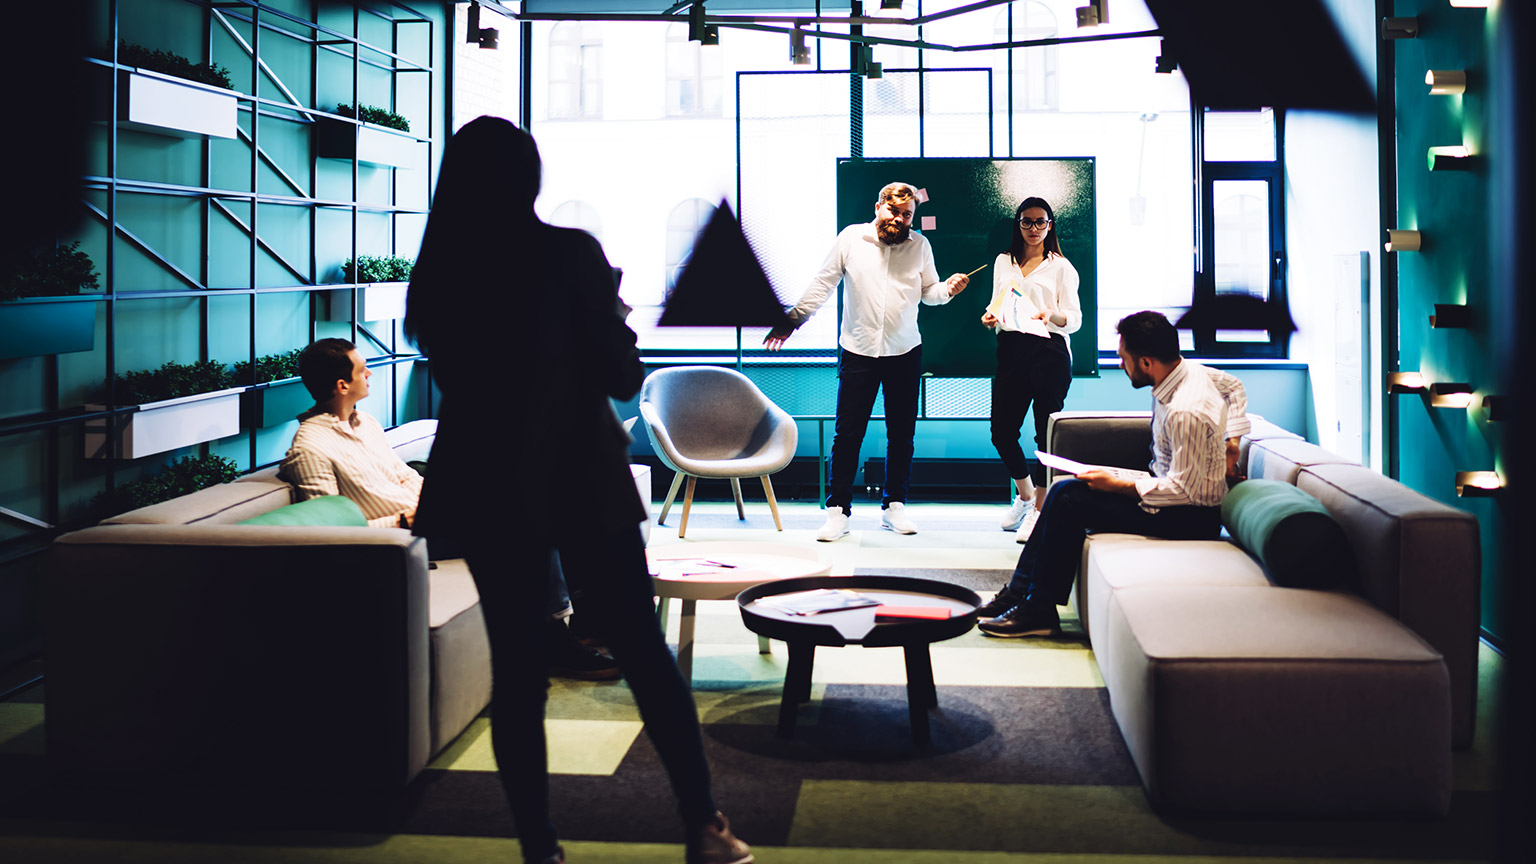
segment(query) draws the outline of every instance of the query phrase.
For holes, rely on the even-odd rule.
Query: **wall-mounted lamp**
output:
[[[499,31],[494,28],[484,28],[480,27],[481,5],[477,2],[470,2],[466,24],[466,44],[476,44],[483,49],[493,50],[497,48],[499,43]]]
[[[1455,382],[1438,382],[1430,385],[1430,403],[1432,407],[1439,408],[1464,409],[1471,407],[1476,400],[1470,384]]]
[[[1438,329],[1466,329],[1470,327],[1472,322],[1471,310],[1469,306],[1458,304],[1434,304],[1435,313],[1429,317],[1430,327]]]
[[[791,60],[794,65],[811,65],[811,57],[806,42],[806,33],[796,26],[790,33]]]
[[[1389,240],[1384,245],[1385,252],[1402,252],[1419,251],[1421,247],[1422,237],[1420,232],[1416,230],[1398,229],[1388,229]]]
[[[1489,0],[1449,0],[1449,6],[1457,8],[1487,8],[1490,4]]]
[[[719,45],[718,26],[706,24],[705,4],[701,2],[694,2],[689,10],[689,40],[697,42],[703,47]]]
[[[1428,166],[1431,171],[1460,170],[1470,170],[1473,156],[1466,146],[1437,146],[1428,148]]]
[[[884,17],[901,17],[903,14],[903,0],[880,0],[880,7],[874,14]]]
[[[1463,94],[1466,89],[1466,74],[1464,70],[1431,70],[1426,71],[1425,83],[1430,86],[1429,95],[1446,95]]]
[[[1455,475],[1455,485],[1457,497],[1496,497],[1504,488],[1503,480],[1496,471],[1458,471]]]
[[[1381,20],[1380,35],[1383,40],[1409,39],[1416,38],[1419,34],[1419,26],[1417,17],[1385,17]]]
[[[1391,394],[1414,393],[1423,393],[1427,391],[1428,385],[1420,372],[1396,372],[1386,375],[1387,392]]]
[[[1489,395],[1484,397],[1482,405],[1487,414],[1487,421],[1492,422],[1505,422],[1508,418],[1508,406],[1506,396]]]
[[[1088,5],[1076,8],[1076,20],[1078,28],[1088,28],[1109,23],[1107,8],[1108,0],[1090,0]]]

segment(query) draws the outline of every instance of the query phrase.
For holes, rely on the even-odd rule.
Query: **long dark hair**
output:
[[[504,248],[497,254],[490,254],[483,244],[530,242],[522,232],[538,223],[533,208],[541,183],[541,159],[533,137],[504,118],[481,116],[462,127],[447,143],[418,258],[412,271],[403,330],[425,352],[435,340],[441,327],[453,314],[464,315],[464,291],[483,290],[487,280],[519,258],[515,251]]]
[[[1027,197],[1016,209],[1008,253],[1014,263],[1022,265],[1025,259],[1025,243],[1018,221],[1026,209],[1039,208],[1045,210],[1051,226],[1043,242],[1045,256],[1062,255],[1058,240],[1054,213],[1049,203],[1038,197]]]

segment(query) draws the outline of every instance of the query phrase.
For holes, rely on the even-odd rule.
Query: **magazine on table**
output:
[[[828,612],[877,606],[881,605],[880,601],[849,589],[828,589],[826,588],[758,598],[754,603],[790,614],[804,616]]]

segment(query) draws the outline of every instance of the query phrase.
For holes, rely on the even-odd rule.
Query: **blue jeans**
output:
[[[840,350],[838,366],[838,390],[827,508],[840,507],[847,513],[851,508],[853,479],[858,469],[858,458],[877,394],[884,388],[887,444],[885,485],[882,506],[906,501],[912,465],[921,367],[921,345],[904,354],[877,358]]]
[[[1065,605],[1081,560],[1083,543],[1088,533],[1124,533],[1172,539],[1218,539],[1221,527],[1219,507],[1178,506],[1161,508],[1156,514],[1144,511],[1136,499],[1119,493],[1091,490],[1085,481],[1071,479],[1052,485],[1037,522],[1023,550],[1006,592],[1039,607]]]

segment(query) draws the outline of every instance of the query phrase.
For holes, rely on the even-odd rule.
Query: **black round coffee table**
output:
[[[972,628],[981,599],[974,591],[950,583],[910,577],[868,575],[805,577],[768,582],[745,590],[736,597],[745,626],[756,634],[787,642],[789,659],[777,730],[782,737],[793,737],[798,705],[809,700],[815,647],[822,646],[900,647],[904,649],[911,728],[915,745],[926,746],[930,740],[928,711],[938,705],[928,645],[964,634]],[[876,618],[881,607],[867,607],[800,615],[757,602],[763,598],[783,599],[819,589],[847,589],[890,606],[943,608],[949,610],[949,618],[931,618]]]

